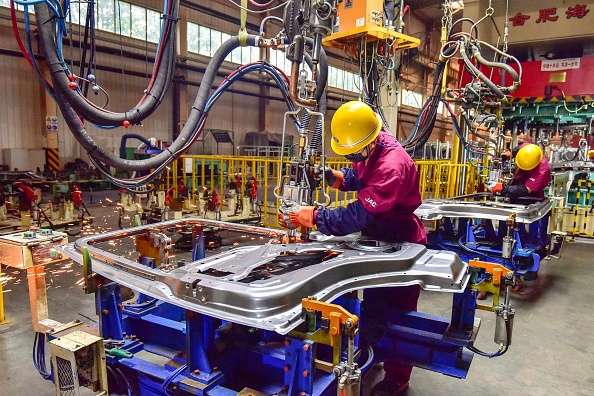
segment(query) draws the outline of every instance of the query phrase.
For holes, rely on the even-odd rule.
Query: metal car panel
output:
[[[285,334],[301,323],[301,299],[312,296],[322,301],[331,301],[343,294],[358,289],[376,287],[418,285],[427,290],[449,292],[462,292],[468,283],[467,266],[455,253],[427,249],[422,245],[406,243],[378,244],[379,249],[369,251],[369,242],[362,243],[362,250],[348,237],[344,242],[335,237],[332,242],[319,242],[283,244],[278,242],[286,234],[282,231],[201,219],[182,219],[86,237],[63,247],[64,252],[78,262],[82,262],[82,249],[87,247],[93,260],[93,270],[103,276],[143,293],[190,310],[229,321]],[[178,267],[170,265],[154,269],[98,248],[96,243],[114,240],[166,228],[194,226],[214,226],[253,235],[264,235],[272,239],[264,245],[239,247]]]
[[[454,218],[474,218],[506,221],[512,213],[516,213],[516,223],[522,223],[529,224],[542,218],[552,209],[552,202],[548,199],[525,205],[491,201],[466,201],[450,199],[429,199],[423,201],[421,205],[415,210],[415,214],[423,220],[438,220],[445,217]]]

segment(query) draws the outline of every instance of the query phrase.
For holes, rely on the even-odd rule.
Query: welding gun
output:
[[[306,109],[298,128],[299,139],[297,151],[289,160],[285,161],[285,139],[287,135],[287,120],[298,116],[302,109],[286,112],[285,114],[281,147],[281,167],[279,167],[279,183],[276,187],[274,193],[276,198],[282,202],[291,201],[304,206],[312,206],[323,207],[329,204],[331,200],[326,191],[325,168],[324,119],[324,114]],[[311,229],[302,226],[300,230],[302,240],[308,240]],[[288,229],[288,241],[295,240],[295,229]],[[315,129],[310,131],[310,122],[315,116],[318,120],[312,124],[315,125]],[[325,200],[321,202],[317,200],[318,190],[323,196]]]

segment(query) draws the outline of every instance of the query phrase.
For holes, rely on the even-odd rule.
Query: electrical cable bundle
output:
[[[47,370],[45,359],[45,334],[43,333],[36,332],[33,347],[33,351],[32,356],[34,365],[42,377],[46,380],[53,380],[51,372]]]
[[[105,110],[93,104],[84,97],[79,89],[73,89],[76,79],[65,63],[58,47],[52,46],[44,50],[44,54],[49,57],[47,50],[56,51],[62,64],[49,64],[50,71],[55,90],[59,91],[77,114],[95,124],[106,126],[127,126],[140,123],[156,110],[165,95],[174,75],[176,56],[176,24],[178,20],[179,6],[179,0],[173,0],[164,2],[163,20],[160,39],[158,44],[152,76],[142,98],[134,108],[121,113],[116,113]]]
[[[180,153],[186,150],[198,137],[204,127],[210,109],[226,89],[232,84],[248,73],[253,72],[264,72],[270,75],[279,87],[287,104],[288,108],[292,111],[295,109],[294,105],[289,96],[288,87],[288,77],[279,69],[265,62],[261,61],[243,65],[224,79],[208,100],[205,109],[196,129],[195,137],[188,141],[181,149]],[[177,157],[170,157],[173,159],[162,164],[145,176],[127,180],[116,179],[108,173],[109,169],[105,168],[103,164],[97,162],[91,157],[93,164],[111,179],[113,183],[121,187],[130,188],[148,183],[157,179],[162,171]],[[297,119],[293,117],[295,123],[298,128],[299,123]]]
[[[437,111],[441,98],[441,83],[446,64],[448,60],[447,56],[454,54],[457,48],[454,44],[443,50],[437,63],[433,83],[433,91],[423,106],[411,132],[401,144],[409,154],[414,152],[415,149],[424,145],[430,137],[434,127],[437,115]]]
[[[170,395],[168,388],[177,376],[178,376],[185,370],[186,370],[187,366],[188,365],[184,364],[171,373],[164,381],[162,385],[162,389],[163,391],[166,395]]]
[[[139,160],[127,160],[115,156],[100,147],[87,132],[81,118],[97,121],[98,113],[110,119],[104,125],[123,125],[127,122],[138,122],[148,114],[144,107],[147,102],[159,102],[164,94],[160,89],[170,82],[174,67],[156,67],[144,99],[133,111],[122,113],[107,113],[102,109],[88,104],[86,99],[76,90],[72,88],[75,81],[65,64],[61,55],[61,34],[64,30],[63,19],[56,17],[56,13],[46,4],[55,0],[29,0],[36,1],[35,6],[40,45],[50,69],[51,77],[55,88],[53,94],[67,124],[77,140],[88,154],[93,164],[109,179],[118,186],[126,188],[133,188],[153,181],[197,139],[201,132],[211,107],[228,86],[246,73],[257,70],[269,74],[280,88],[290,110],[295,108],[288,94],[287,77],[278,69],[264,62],[247,65],[228,76],[214,93],[210,93],[213,82],[225,58],[235,49],[239,47],[239,37],[232,37],[221,45],[211,59],[206,69],[187,121],[179,135],[168,149],[150,158]],[[156,65],[175,61],[175,48],[175,36],[168,30],[174,30],[172,21],[176,18],[166,14],[164,18],[162,39],[159,43]],[[317,85],[325,87],[328,70],[326,55],[322,49],[318,65]],[[124,171],[150,172],[148,176],[130,179],[118,179],[111,174],[111,167]],[[320,111],[325,111],[326,102],[324,89],[316,90],[316,99],[319,103]],[[170,3],[166,2],[165,11],[177,15],[179,0]],[[259,36],[247,35],[246,44],[250,46],[258,46]],[[305,59],[310,68],[313,67],[311,58],[307,53]],[[313,39],[307,39],[306,43],[311,46]],[[294,118],[297,127],[299,122]]]

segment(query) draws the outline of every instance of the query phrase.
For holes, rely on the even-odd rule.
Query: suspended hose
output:
[[[176,377],[184,371],[187,367],[188,366],[184,364],[171,373],[164,381],[162,385],[162,389],[163,391],[166,395],[170,395],[168,388]]]
[[[487,60],[483,58],[477,46],[473,44],[471,46],[472,56],[476,58],[478,62],[486,66],[493,68],[497,68],[505,70],[506,72],[510,74],[513,80],[513,85],[508,87],[502,87],[501,90],[503,92],[513,92],[519,87],[520,83],[520,78],[517,72],[510,66],[504,63],[498,62],[492,62]],[[515,58],[506,54],[505,55],[515,60]]]
[[[205,116],[204,111],[214,79],[222,63],[229,53],[240,46],[238,37],[233,37],[222,44],[211,59],[203,77],[197,96],[187,121],[178,137],[167,150],[148,159],[136,160],[129,160],[118,158],[98,146],[87,132],[81,123],[76,112],[69,104],[67,99],[61,90],[56,89],[56,101],[62,112],[65,120],[77,140],[81,145],[94,160],[102,163],[106,166],[125,171],[147,171],[181,155],[180,149],[186,145],[188,141],[192,141],[197,137],[195,133],[198,126]],[[52,71],[52,80],[54,84],[63,77],[58,75],[63,72],[62,65],[56,53],[53,35],[55,28],[55,18],[49,16],[47,7],[39,4],[35,6],[41,47],[46,57],[47,63]],[[248,34],[247,41],[248,45],[256,46],[257,36]]]
[[[367,350],[368,352],[368,358],[366,362],[360,367],[361,372],[363,372],[369,368],[372,364],[374,360],[375,356],[374,355],[374,351],[372,346],[368,346]]]
[[[450,45],[442,51],[444,56],[440,56],[434,75],[433,88],[432,94],[424,104],[411,132],[401,144],[409,154],[414,152],[415,148],[424,145],[430,137],[434,127],[437,115],[437,110],[441,97],[441,80],[448,60],[447,57],[455,53],[457,49],[457,45]]]
[[[500,348],[497,352],[490,354],[482,351],[477,348],[473,347],[468,347],[469,350],[481,356],[492,358],[500,356],[506,353],[508,349],[511,342],[511,324],[509,318],[505,318],[506,340],[506,344]]]
[[[468,55],[466,51],[466,47],[469,43],[466,41],[460,45],[460,54],[463,60],[466,67],[470,72],[473,76],[479,79],[488,86],[491,91],[500,99],[504,100],[506,97],[502,90],[485,75],[473,64]]]
[[[38,24],[39,39],[46,59],[55,91],[61,93],[63,101],[67,102],[77,114],[93,123],[105,126],[122,126],[125,120],[133,124],[138,124],[155,111],[165,94],[173,77],[176,58],[176,52],[175,47],[177,30],[175,26],[178,20],[179,0],[171,0],[171,15],[167,15],[164,21],[166,28],[163,34],[155,61],[154,77],[138,105],[128,111],[121,113],[109,112],[90,104],[78,90],[70,88],[71,74],[63,60],[59,51],[61,44],[56,42],[55,16],[49,14],[48,6],[44,3],[35,4],[35,12],[37,21],[44,21]]]

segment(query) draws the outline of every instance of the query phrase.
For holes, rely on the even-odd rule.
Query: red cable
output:
[[[145,100],[153,86],[155,81],[156,75],[155,70],[159,70],[163,52],[165,47],[164,43],[161,43],[159,50],[155,57],[155,66],[148,85],[146,90],[144,94],[139,101],[136,106],[137,107]],[[165,18],[165,25],[163,31],[163,36],[165,36],[170,28],[169,26],[170,22],[169,18]],[[170,14],[171,8],[166,11],[168,16]]]
[[[17,41],[19,47],[23,55],[31,67],[34,68],[32,60],[25,48],[23,43],[20,37],[16,15],[14,0],[10,0],[10,9],[12,26],[14,35]]]
[[[13,0],[10,0],[10,4],[11,22],[13,30],[14,35],[21,52],[28,63],[33,70],[35,70],[34,64],[32,59],[26,49],[22,41],[19,33],[18,24],[16,16],[16,8]],[[53,87],[47,79],[43,76],[41,76],[48,87],[53,90]]]

